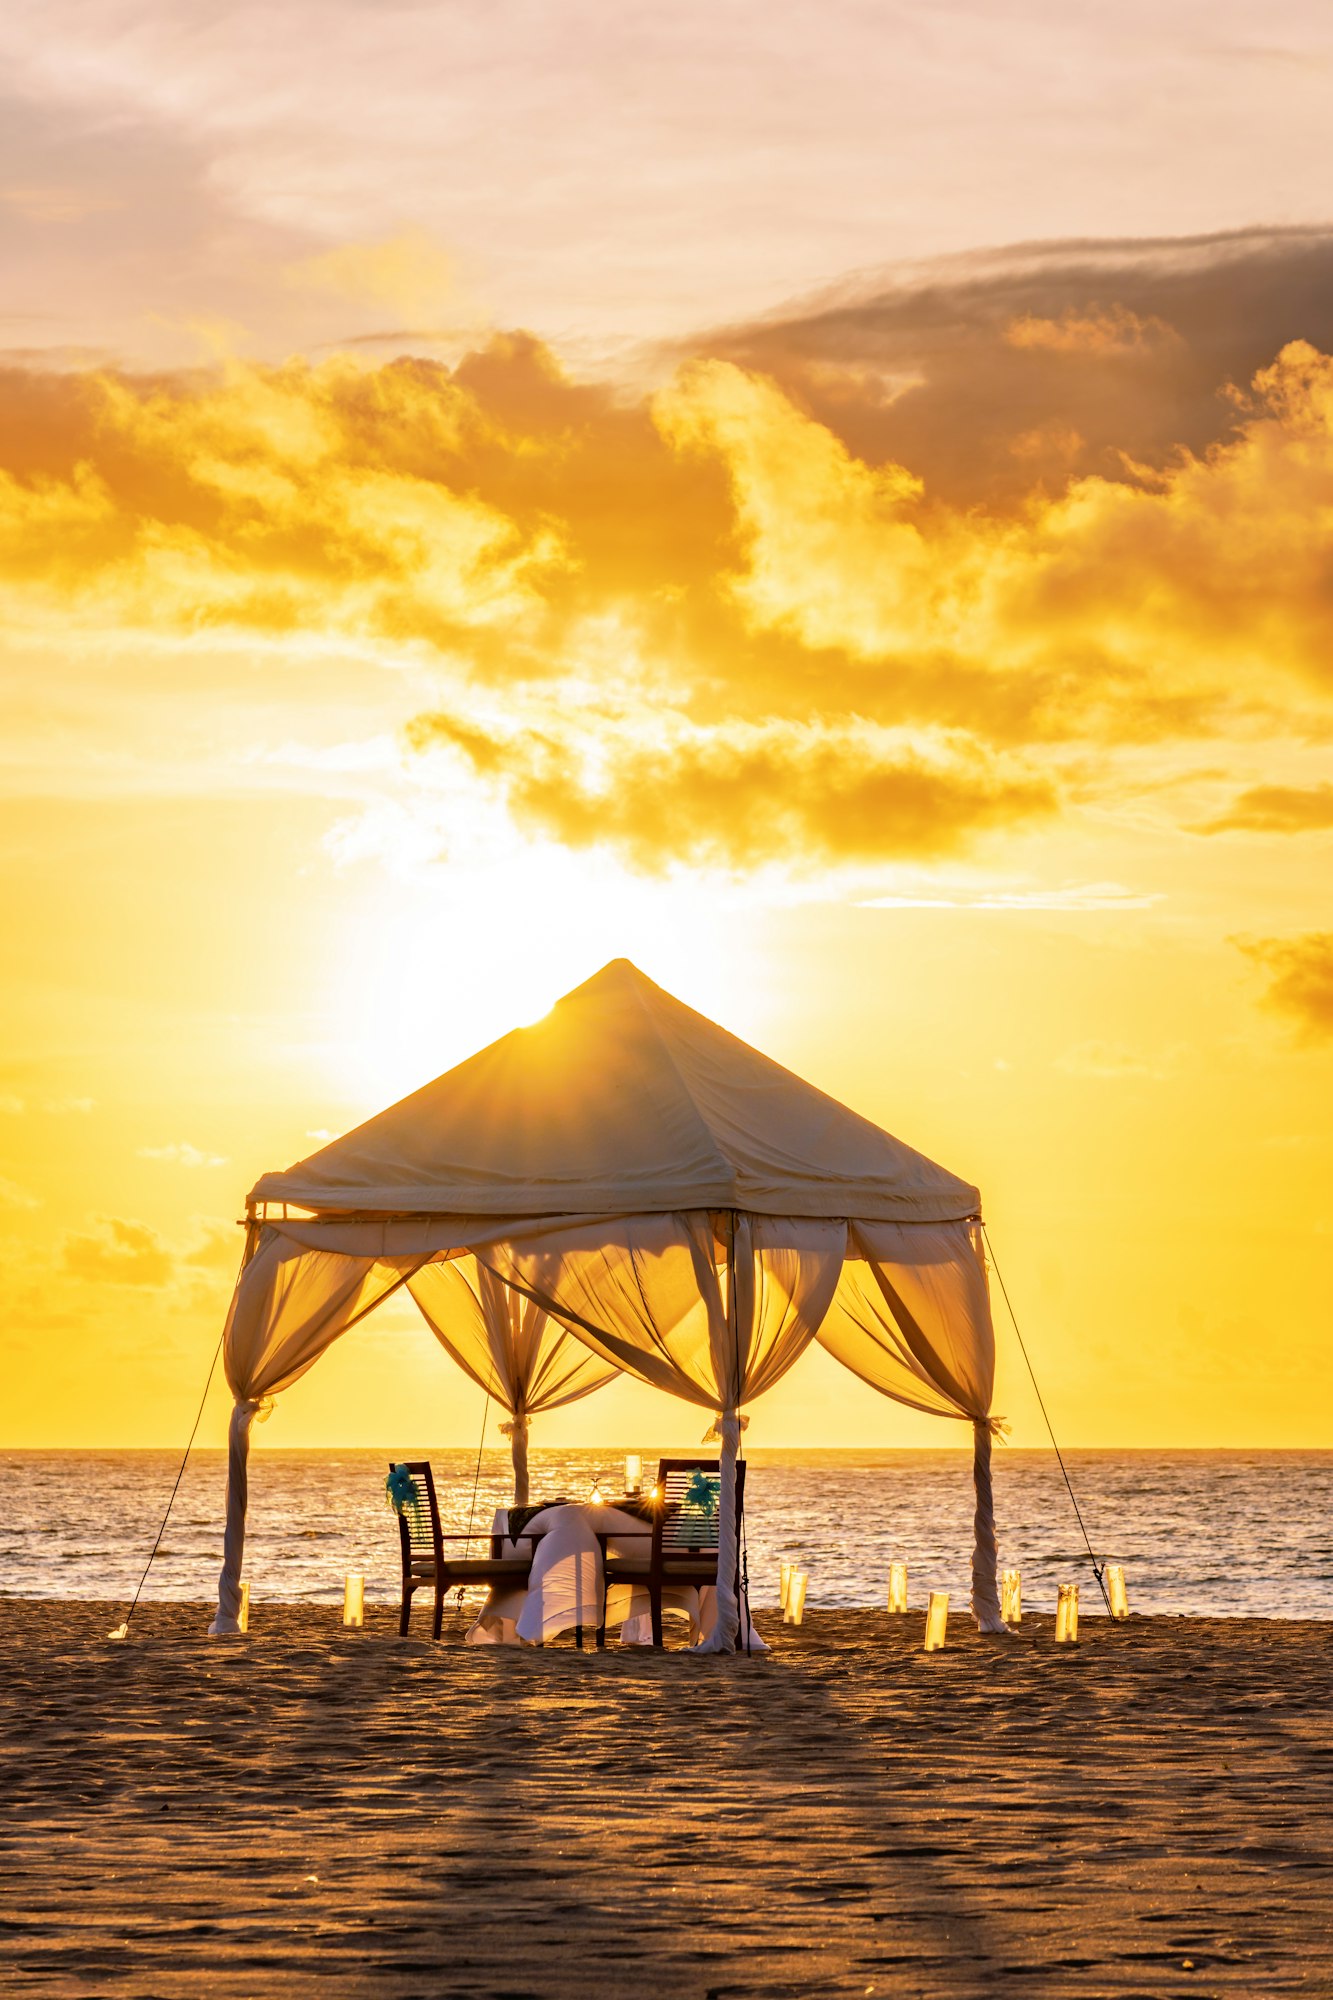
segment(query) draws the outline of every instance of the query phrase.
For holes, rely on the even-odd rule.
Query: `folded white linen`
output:
[[[620,1625],[620,1643],[628,1647],[652,1644],[650,1604],[647,1590],[640,1585],[614,1584],[604,1598],[600,1537],[607,1537],[610,1554],[647,1560],[651,1532],[643,1519],[606,1505],[555,1505],[530,1518],[519,1543],[508,1541],[508,1509],[497,1509],[492,1532],[501,1538],[503,1556],[534,1553],[527,1586],[493,1588],[466,1637],[469,1644],[539,1644],[581,1624],[590,1634],[603,1622]],[[697,1644],[716,1628],[717,1594],[713,1587],[672,1584],[663,1591],[663,1611],[678,1613],[689,1619],[691,1644]],[[769,1650],[752,1624],[751,1651]]]

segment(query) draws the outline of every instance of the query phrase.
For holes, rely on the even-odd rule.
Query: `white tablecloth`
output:
[[[537,1540],[507,1541],[508,1509],[496,1510],[492,1532],[501,1538],[503,1556],[534,1554],[527,1586],[494,1586],[467,1636],[468,1644],[540,1643],[581,1625],[590,1636],[604,1620],[608,1626],[620,1624],[620,1644],[648,1646],[652,1643],[650,1602],[646,1588],[614,1583],[603,1598],[600,1536],[607,1536],[609,1553],[646,1561],[650,1545],[650,1524],[636,1516],[608,1506],[565,1504],[546,1508],[529,1520],[523,1534]],[[716,1617],[716,1591],[710,1586],[668,1585],[663,1592],[663,1610],[682,1614],[689,1620],[692,1645],[712,1632]],[[752,1625],[751,1650],[767,1650]]]

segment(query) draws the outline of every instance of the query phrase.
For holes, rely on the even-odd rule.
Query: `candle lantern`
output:
[[[785,1614],[788,1604],[790,1581],[795,1565],[783,1560],[780,1564],[780,1604]]]
[[[642,1457],[638,1454],[627,1454],[625,1460],[625,1485],[627,1494],[636,1494],[640,1492],[642,1484]]]
[[[240,1604],[238,1614],[238,1628],[241,1633],[248,1633],[250,1601],[250,1586],[248,1581],[243,1581],[240,1586]]]
[[[808,1577],[807,1570],[793,1567],[789,1580],[787,1606],[783,1621],[799,1626],[803,1623],[803,1618]]]
[[[1021,1623],[1021,1578],[1019,1568],[1009,1568],[1002,1572],[1002,1594],[1001,1617],[1006,1624],[1015,1625]]]
[[[924,1638],[924,1651],[931,1652],[944,1649],[946,1641],[947,1614],[949,1598],[947,1592],[931,1591],[929,1595]]]
[[[590,1504],[594,1506],[600,1506],[603,1502],[603,1495],[600,1483],[600,1479],[595,1481],[590,1494]]]
[[[1079,1587],[1076,1583],[1059,1585],[1055,1639],[1057,1644],[1078,1644],[1078,1609]]]
[[[348,1573],[345,1578],[343,1624],[345,1628],[360,1629],[364,1626],[364,1577],[362,1573]]]
[[[1111,1564],[1106,1566],[1104,1575],[1109,1599],[1110,1616],[1115,1620],[1120,1621],[1128,1619],[1129,1611],[1123,1565]]]
[[[892,1614],[906,1613],[908,1609],[907,1586],[907,1565],[903,1562],[895,1561],[890,1564],[888,1587],[888,1611]]]

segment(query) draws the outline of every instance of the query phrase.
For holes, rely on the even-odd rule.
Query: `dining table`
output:
[[[636,1495],[620,1499],[579,1502],[556,1500],[515,1517],[517,1510],[497,1508],[492,1525],[493,1545],[502,1557],[533,1557],[527,1583],[493,1585],[465,1637],[468,1644],[541,1645],[571,1630],[594,1634],[601,1626],[618,1627],[621,1646],[652,1647],[650,1595],[644,1585],[617,1582],[605,1586],[602,1553],[647,1562],[652,1536],[651,1518]],[[714,1632],[717,1614],[715,1587],[667,1582],[662,1593],[663,1613],[676,1613],[688,1621],[691,1645],[698,1645]],[[768,1650],[751,1621],[750,1650]]]

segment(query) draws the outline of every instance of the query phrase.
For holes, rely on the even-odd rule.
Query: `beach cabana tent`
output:
[[[262,1404],[295,1382],[335,1340],[394,1293],[406,1287],[447,1349],[522,1420],[625,1371],[713,1413],[721,1448],[717,1650],[732,1650],[737,1636],[735,1471],[745,1406],[775,1384],[815,1338],[863,1380],[894,1400],[973,1425],[976,1507],[972,1607],[982,1630],[1000,1630],[990,1472],[994,1346],[976,1190],[662,991],[626,960],[613,961],[534,1024],[517,1030],[290,1169],[265,1175],[249,1195],[246,1255],[225,1327],[224,1364],[235,1401],[229,1436],[227,1522],[215,1633],[238,1629],[250,1427]]]

